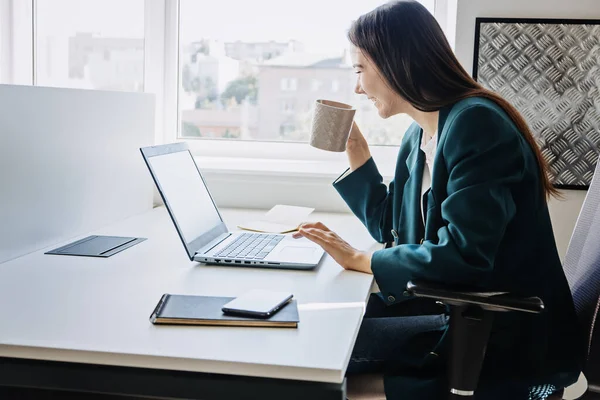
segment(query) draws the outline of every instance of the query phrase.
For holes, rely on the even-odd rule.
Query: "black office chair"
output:
[[[543,310],[543,302],[538,298],[520,298],[508,295],[494,296],[487,294],[452,291],[439,285],[426,282],[408,282],[407,293],[415,296],[435,299],[450,306],[451,312],[449,326],[450,331],[451,349],[448,377],[450,386],[450,399],[464,399],[473,398],[476,390],[489,336],[494,312],[501,311],[538,313]],[[579,321],[589,341],[588,356],[584,371],[588,384],[588,392],[581,398],[587,400],[600,400],[600,341],[594,340],[600,336],[600,327],[595,322],[600,306],[600,162],[598,162],[593,180],[587,194],[568,248],[563,267],[572,292]],[[562,399],[563,389],[549,386],[539,386],[530,389],[530,399]]]

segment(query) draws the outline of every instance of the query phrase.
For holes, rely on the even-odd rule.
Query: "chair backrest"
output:
[[[569,244],[563,267],[571,289],[579,321],[586,335],[588,342],[588,359],[585,369],[585,374],[588,382],[596,384],[600,383],[600,322],[595,322],[600,306],[600,160],[596,167],[595,173],[584,202]]]

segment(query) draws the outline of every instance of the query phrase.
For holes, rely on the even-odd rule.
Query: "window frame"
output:
[[[194,155],[205,159],[214,158],[281,160],[345,163],[346,158],[344,153],[333,153],[317,150],[304,143],[268,141],[250,141],[219,139],[203,139],[183,138],[179,136],[180,115],[178,93],[180,86],[179,61],[179,20],[180,0],[144,0],[144,92],[154,94],[156,99],[155,120],[155,144],[187,141]],[[37,85],[35,76],[37,0],[0,0],[0,9],[3,13],[2,36],[2,63],[0,71],[4,80],[14,84]],[[398,145],[371,145],[370,150],[383,173],[388,176],[392,173],[398,150]],[[448,25],[448,0],[435,0],[434,15],[445,29]]]
[[[0,67],[1,81],[19,85],[35,85],[34,63],[35,61],[35,0],[0,0],[0,19],[1,38],[2,42],[0,48],[1,53],[0,59],[2,64]]]
[[[174,71],[170,78],[168,72],[165,73],[164,92],[164,125],[163,143],[178,142],[186,141],[195,156],[204,158],[208,157],[225,158],[247,158],[271,160],[295,160],[339,162],[345,160],[344,154],[319,151],[309,146],[305,143],[293,142],[231,140],[223,139],[205,139],[183,138],[179,136],[180,114],[178,96],[180,82],[179,65],[179,22],[180,0],[166,0],[165,37],[165,71]],[[393,170],[399,146],[395,145],[370,145],[371,153],[382,171],[389,175]]]

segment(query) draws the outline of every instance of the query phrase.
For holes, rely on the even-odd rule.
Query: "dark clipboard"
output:
[[[58,248],[49,251],[44,254],[96,257],[109,257],[141,242],[147,240],[145,238],[110,236],[104,236],[92,235]]]

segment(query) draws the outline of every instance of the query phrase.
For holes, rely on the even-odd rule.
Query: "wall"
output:
[[[0,85],[0,218],[0,263],[88,232],[152,208],[152,181],[138,148],[152,144],[154,136],[154,96],[147,94],[5,85]]]
[[[472,72],[474,47],[475,17],[511,17],[534,18],[559,18],[600,19],[600,2],[596,0],[575,0],[569,1],[555,0],[457,0],[456,27],[454,42],[456,55],[468,72]],[[565,191],[563,201],[552,199],[550,203],[550,210],[559,252],[563,258],[586,192],[584,191]]]

